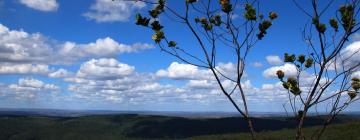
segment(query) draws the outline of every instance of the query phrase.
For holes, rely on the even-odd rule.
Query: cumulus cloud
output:
[[[57,43],[39,33],[35,33],[31,34],[21,30],[9,30],[5,25],[0,24],[0,63],[15,63],[48,64],[70,64],[77,61],[81,58],[96,57],[105,57],[114,56],[118,54],[125,53],[129,53],[144,49],[153,48],[153,46],[148,44],[144,44],[136,43],[132,45],[128,45],[119,43],[109,37],[101,38],[87,44],[78,44],[73,42]]]
[[[328,65],[329,70],[335,70],[339,72],[345,70],[343,69],[347,70],[352,67],[356,66],[358,67],[354,69],[357,70],[359,69],[360,61],[360,41],[356,41],[354,42],[353,42],[347,46],[341,51],[339,56],[333,59],[332,60]]]
[[[97,57],[108,56],[115,56],[116,54],[127,53],[135,52],[139,50],[144,49],[154,48],[154,46],[147,44],[136,43],[132,45],[121,44],[109,37],[105,37],[107,38],[103,38],[97,39],[95,43],[82,44],[78,44],[71,42],[66,42],[59,50],[61,55],[74,56],[75,58],[78,57],[99,56]]]
[[[285,76],[296,76],[297,72],[296,66],[292,64],[287,63],[281,66],[277,66],[271,67],[267,69],[263,72],[263,76],[266,78],[275,78],[277,77],[276,73],[278,70],[282,70],[285,74]]]
[[[137,73],[134,67],[120,62],[114,59],[108,58],[102,58],[100,59],[94,59],[83,63],[74,77],[65,78],[65,81],[70,83],[68,90],[73,93],[72,96],[79,99],[88,100],[92,102],[103,101],[107,101],[119,103],[142,104],[153,102],[156,103],[163,103],[186,102],[190,101],[194,102],[212,102],[222,100],[224,99],[215,81],[211,79],[209,75],[205,75],[209,71],[204,70],[188,65],[175,62],[171,64],[167,70],[162,70],[166,73],[160,78],[169,78],[179,80],[183,80],[188,83],[184,85],[162,84],[158,79],[161,75],[161,71],[154,73]],[[231,85],[229,81],[224,81],[224,85],[228,88]],[[226,68],[230,64],[223,63],[222,67]],[[198,76],[199,72],[203,74],[203,76]],[[182,71],[184,73],[174,73]]]
[[[211,81],[205,80],[190,80],[187,84],[188,87],[191,88],[214,88],[213,83],[209,82]]]
[[[132,99],[133,103],[135,97],[140,99],[145,96],[151,96],[148,98],[153,98],[158,97],[154,95],[164,94],[164,92],[171,92],[166,85],[162,85],[157,82],[152,74],[139,73],[135,72],[135,67],[127,64],[122,63],[115,59],[111,58],[102,58],[98,59],[92,59],[86,62],[84,62],[76,73],[74,77],[65,78],[65,81],[70,82],[68,89],[71,92],[75,94],[71,95],[75,98],[88,100],[96,102],[99,101],[124,102],[128,102]]]
[[[64,69],[59,69],[57,70],[52,72],[48,74],[48,77],[53,78],[64,78],[69,77],[73,75],[72,72],[69,71]]]
[[[342,60],[343,60],[345,64],[343,64],[349,67],[354,66],[360,64],[360,41],[356,41],[358,42],[354,42],[347,46],[342,52]]]
[[[269,64],[274,65],[281,65],[283,62],[279,56],[275,55],[268,55],[270,56],[266,56],[266,59]]]
[[[56,11],[58,9],[59,5],[56,0],[19,0],[20,3],[26,5],[27,7],[42,11],[48,12],[51,11]]]
[[[12,95],[13,98],[20,99],[27,98],[25,99],[32,98],[33,98],[39,95],[40,94],[51,93],[55,93],[59,91],[60,89],[59,87],[53,84],[47,84],[42,81],[32,78],[20,78],[16,84],[11,84],[6,87],[8,89],[4,89],[10,91],[7,93]],[[6,96],[10,96],[11,95],[8,95]]]
[[[360,71],[357,71],[353,73],[352,76],[353,77],[360,78]]]
[[[92,59],[82,64],[79,70],[76,75],[77,75],[77,77],[85,78],[98,79],[118,79],[116,78],[127,76],[133,73],[135,69],[135,67],[122,63],[118,62],[116,59],[110,58],[111,59],[104,58],[100,58],[102,59]]]
[[[222,102],[227,100],[224,98],[217,82],[213,77],[211,71],[199,68],[195,66],[186,64],[181,64],[176,62],[172,62],[166,70],[159,70],[156,74],[158,77],[186,81],[185,87],[181,87],[182,91],[182,97],[187,100],[193,99],[199,100],[203,100],[203,102]],[[275,101],[279,102],[283,101],[286,96],[286,90],[283,89],[281,84],[265,85],[259,88],[253,86],[250,80],[244,80],[241,84],[244,91],[249,96],[248,100],[252,103],[259,102]],[[219,63],[216,67],[222,74],[226,75],[231,78],[234,78],[234,74],[236,77],[236,65],[232,63]],[[225,78],[221,78],[220,80],[224,86],[225,90],[230,92],[236,84],[232,81]],[[235,95],[239,95],[239,90],[235,90]],[[216,97],[218,99],[212,99]]]
[[[92,4],[89,11],[83,14],[83,15],[89,19],[94,20],[97,22],[112,22],[119,21],[124,22],[122,21],[127,21],[135,10],[141,9],[146,6],[145,3],[141,2],[120,1],[104,0],[95,0],[97,1],[93,4]]]
[[[162,69],[158,71],[157,71],[156,75],[160,77],[166,77],[168,78],[181,80],[188,79],[209,79],[211,73],[209,71],[200,69],[198,67],[188,64],[181,64],[177,62],[172,62],[168,68],[167,69],[167,70]]]
[[[165,70],[166,69],[161,69],[157,71],[156,75],[159,77],[164,78],[168,78],[178,80],[215,80],[215,79],[211,70],[205,69],[201,69],[196,66],[195,66],[188,64],[184,64],[176,62],[172,62],[169,67]],[[219,63],[216,67],[217,71],[216,71],[219,75],[223,75],[228,77],[229,78],[236,79],[237,73],[237,71],[236,64],[230,62],[228,63]],[[222,80],[225,77],[219,76]],[[246,73],[244,73],[243,76],[246,77]]]
[[[19,74],[23,75],[32,74],[46,76],[52,78],[65,78],[73,75],[73,73],[67,70],[61,68],[59,69],[49,68],[49,66],[48,65],[40,64],[22,64],[0,63],[0,74]]]
[[[0,74],[34,74],[45,75],[51,71],[48,66],[49,65],[35,64],[3,64],[1,65],[0,66]]]

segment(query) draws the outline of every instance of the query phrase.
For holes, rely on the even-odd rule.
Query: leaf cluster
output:
[[[288,62],[293,64],[297,66],[298,70],[302,70],[304,68],[302,67],[309,68],[313,65],[314,62],[312,58],[310,57],[306,58],[306,56],[302,54],[301,54],[296,57],[296,55],[294,54],[290,55],[287,53],[285,53],[284,56],[284,62]],[[284,79],[285,75],[285,74],[282,70],[278,70],[276,73],[277,76],[282,83],[283,87],[288,90],[296,96],[301,94],[302,91],[301,90],[299,86],[299,82],[297,78],[293,77],[288,77],[286,82]]]
[[[151,27],[149,27],[150,18],[144,17],[143,18],[141,14],[136,14],[136,19],[135,23],[138,25],[139,25],[151,28],[155,33],[152,35],[152,39],[158,44],[164,39],[165,39],[165,33],[161,30],[165,27],[163,26],[162,26],[158,20],[158,16],[165,11],[165,7],[166,1],[164,0],[158,0],[157,4],[153,9],[148,12],[149,15],[153,20],[151,24],[150,23]],[[167,41],[169,47],[174,47],[178,44],[174,41]],[[196,2],[196,0],[187,0],[188,3]]]

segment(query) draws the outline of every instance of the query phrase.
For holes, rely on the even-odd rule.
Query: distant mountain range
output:
[[[130,114],[147,115],[168,116],[174,117],[197,118],[214,118],[235,117],[240,117],[241,115],[236,112],[196,112],[174,111],[123,111],[101,110],[72,110],[50,109],[31,109],[11,108],[0,108],[0,116],[42,116],[65,117],[77,117],[93,115],[107,115]],[[283,112],[254,112],[250,114],[254,117],[287,117],[287,114]],[[360,118],[360,112],[346,112],[342,114],[354,116]],[[315,115],[315,113],[310,113],[310,115]]]

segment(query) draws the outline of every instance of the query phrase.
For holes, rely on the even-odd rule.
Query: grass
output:
[[[200,140],[204,139],[208,140],[239,139],[250,139],[249,134],[246,133],[247,129],[246,125],[241,118],[204,119],[189,119],[174,117],[151,116],[129,115],[105,115],[103,116],[90,116],[70,118],[52,117],[11,116],[0,116],[0,140],[108,140],[131,139],[135,140],[148,138],[164,140],[165,139],[173,139],[178,138],[190,140]],[[258,119],[256,125],[262,130],[258,130],[257,138],[263,140],[271,140],[294,139],[294,130],[289,128],[289,124],[293,125],[289,120],[282,118],[272,118],[270,119]],[[351,120],[341,124],[331,125],[324,134],[323,140],[354,140],[359,139],[360,120]],[[304,130],[308,137],[317,127],[309,127]],[[277,128],[272,130],[270,128]]]
[[[327,128],[323,135],[322,134],[321,140],[360,140],[360,122],[355,122],[353,123],[339,124],[331,125]],[[256,134],[256,138],[259,140],[288,140],[295,139],[295,129],[285,129],[281,130],[273,131],[268,131],[260,132]],[[236,134],[216,135],[212,135],[200,136],[188,138],[188,140],[241,140],[245,140],[250,139],[250,135],[247,133],[239,133],[241,134]],[[304,132],[308,140],[310,138],[312,133],[319,127],[315,126],[317,127],[309,127],[304,129]]]

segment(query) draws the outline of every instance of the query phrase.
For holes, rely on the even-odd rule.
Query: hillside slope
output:
[[[211,119],[194,119],[175,117],[136,115],[101,115],[97,116],[69,117],[11,116],[0,116],[0,140],[32,140],[70,140],[74,139],[79,140],[97,140],[132,139],[154,138],[159,139],[189,138],[200,139],[207,139],[212,138],[216,139],[231,138],[241,138],[247,135],[238,133],[247,133],[247,126],[245,120],[239,117]],[[296,125],[296,121],[286,118],[255,118],[254,125],[258,132],[267,131],[275,131],[270,133],[259,133],[260,137],[264,136],[265,139],[267,136],[276,135],[292,136],[293,131],[283,130],[281,129],[289,129]],[[306,126],[311,126],[320,124],[321,120],[313,118],[308,120]],[[346,117],[342,117],[334,122],[339,123],[344,123],[353,121],[353,119]],[[360,125],[359,123],[349,125],[350,129],[345,132],[357,130]],[[195,137],[203,135],[213,135],[208,137]],[[346,130],[342,128],[340,132]],[[284,139],[289,137],[280,137]],[[344,127],[348,127],[346,124]],[[354,135],[352,133],[348,135]],[[334,131],[338,132],[336,129]]]

